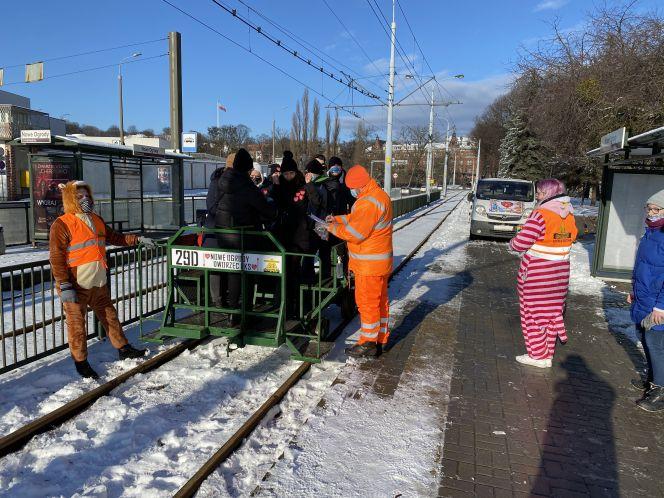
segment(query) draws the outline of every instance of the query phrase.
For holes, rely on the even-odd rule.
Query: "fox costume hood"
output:
[[[75,180],[67,183],[58,185],[62,193],[62,197],[64,213],[69,214],[83,214],[83,210],[81,209],[77,195],[77,188],[85,188],[88,192],[90,198],[94,200],[91,187],[86,182],[79,180]]]

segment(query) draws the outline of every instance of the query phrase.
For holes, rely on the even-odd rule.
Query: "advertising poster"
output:
[[[65,158],[51,158],[44,157],[33,159],[31,164],[32,174],[32,202],[34,225],[34,235],[36,239],[47,240],[51,224],[63,213],[61,192],[57,185],[73,180],[75,173],[75,165],[73,159]]]

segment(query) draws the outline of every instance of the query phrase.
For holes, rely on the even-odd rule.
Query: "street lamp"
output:
[[[118,72],[119,94],[119,112],[120,110],[119,119],[120,138],[120,142],[123,146],[125,143],[124,137],[123,118],[123,103],[122,80],[122,64],[130,59],[138,57],[143,54],[140,52],[136,52],[129,56],[122,59],[118,65]]]
[[[272,163],[276,162],[275,161],[275,129],[276,125],[275,121],[276,121],[275,115],[277,111],[273,111],[273,116],[272,137]],[[287,109],[290,106],[287,105],[277,110],[280,111]]]

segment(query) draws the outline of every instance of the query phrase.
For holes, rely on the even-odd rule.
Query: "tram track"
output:
[[[227,460],[260,423],[268,412],[281,401],[291,388],[295,386],[302,377],[310,370],[312,363],[306,361],[294,372],[286,380],[245,422],[199,469],[173,497],[178,498],[186,498],[193,497],[203,483],[223,462]],[[463,195],[442,218],[419,244],[406,256],[392,272],[389,278],[390,281],[410,262],[424,245],[442,225],[463,200]],[[331,333],[329,339],[334,342],[352,319],[348,319],[339,324]],[[417,217],[420,218],[427,213],[423,213]],[[432,208],[426,212],[432,212]],[[451,201],[458,199],[454,197]]]
[[[35,436],[53,430],[82,413],[99,399],[107,395],[116,388],[136,375],[149,372],[176,358],[186,350],[190,350],[201,344],[205,339],[186,340],[151,358],[43,416],[0,438],[0,458],[20,450]],[[178,492],[175,496],[193,496],[205,479],[238,448],[244,439],[248,437],[273,406],[278,404],[290,390],[309,370],[313,363],[303,362],[288,378],[245,422]],[[399,264],[393,271],[390,280],[411,260],[461,202],[465,196],[454,196],[442,204],[457,201],[427,235]],[[439,204],[416,216],[399,227],[395,231],[400,230],[443,206]],[[335,327],[327,340],[334,342],[351,320],[345,320]]]

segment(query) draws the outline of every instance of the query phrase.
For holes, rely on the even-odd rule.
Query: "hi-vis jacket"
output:
[[[349,215],[334,216],[335,223],[329,228],[331,233],[341,239],[347,241],[349,258],[349,269],[358,275],[377,276],[383,276],[391,274],[393,259],[392,236],[392,207],[390,198],[373,179],[363,188],[352,208]]]
[[[563,218],[557,213],[544,208],[540,208],[535,210],[541,215],[545,222],[545,234],[526,252],[531,256],[552,261],[569,261],[572,246],[576,239],[578,234],[578,230],[576,225],[574,216],[570,214]]]
[[[76,267],[96,261],[101,261],[105,268],[107,267],[106,258],[106,228],[104,223],[97,215],[93,214],[89,215],[95,230],[93,230],[81,219],[74,214],[64,214],[61,219],[67,227],[71,236],[67,249],[67,265],[70,267]]]

